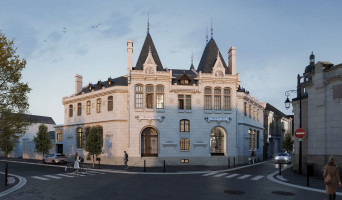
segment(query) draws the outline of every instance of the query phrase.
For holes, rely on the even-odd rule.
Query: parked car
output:
[[[278,153],[276,157],[275,158],[275,163],[283,163],[290,164],[291,162],[291,156],[287,153]]]
[[[47,156],[46,156],[43,161],[44,161],[44,163],[60,164],[67,163],[67,157],[63,154],[51,154]]]

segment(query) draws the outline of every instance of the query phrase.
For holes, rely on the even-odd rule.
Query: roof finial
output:
[[[193,48],[192,50],[191,61],[191,65],[193,65]]]
[[[213,31],[212,18],[211,19],[211,40],[213,37]]]
[[[206,43],[208,43],[208,27],[207,25],[206,36]]]
[[[220,53],[218,49],[217,56],[218,59],[220,57]]]
[[[149,30],[150,26],[149,21],[149,11],[148,13],[148,17],[147,30],[147,34],[149,34]]]

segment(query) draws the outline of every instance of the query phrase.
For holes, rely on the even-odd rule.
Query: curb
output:
[[[270,181],[287,186],[300,189],[310,191],[322,193],[324,193],[325,195],[326,191],[324,190],[318,189],[302,186],[289,183],[278,180],[273,177],[280,171],[276,171],[273,173],[268,175],[267,177]],[[340,192],[336,192],[337,197],[338,196],[342,196],[342,193]],[[285,169],[289,169],[287,168],[292,167],[292,165],[291,165],[281,170],[284,171]]]
[[[7,174],[13,176],[19,179],[19,183],[9,189],[4,191],[0,193],[0,197],[6,196],[6,195],[10,194],[10,193],[15,191],[19,189],[25,185],[27,181],[26,178],[16,175],[12,174]],[[5,174],[6,173],[0,172],[1,174]]]

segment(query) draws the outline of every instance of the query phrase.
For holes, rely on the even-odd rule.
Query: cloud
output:
[[[118,37],[120,38],[128,34],[132,31],[130,27],[132,20],[130,17],[122,15],[120,13],[114,12],[116,13],[112,13],[109,18],[102,23],[101,24],[102,33],[105,38]]]

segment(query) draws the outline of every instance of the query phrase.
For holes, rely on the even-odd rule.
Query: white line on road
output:
[[[42,177],[36,176],[30,176],[33,178],[41,180],[48,180],[50,179]]]
[[[46,177],[56,179],[61,179],[61,177],[50,175],[43,175]]]
[[[204,174],[201,176],[208,176],[213,175],[219,173],[217,172],[212,172],[210,173]]]
[[[107,174],[105,173],[95,171],[87,171],[87,173],[100,174]]]
[[[229,173],[221,173],[223,174],[219,174],[212,177],[219,177],[227,175]]]
[[[230,175],[225,177],[226,178],[232,178],[239,175],[240,174],[234,174]]]
[[[264,176],[259,175],[255,177],[250,180],[258,180],[264,177]]]
[[[55,174],[59,176],[67,177],[71,178],[75,176],[72,175],[62,174]]]
[[[252,175],[247,174],[247,175],[242,176],[237,179],[244,179],[251,176]]]

